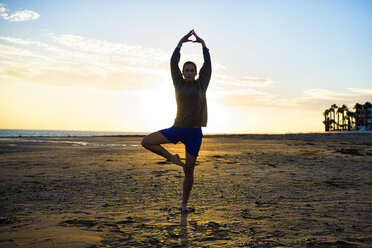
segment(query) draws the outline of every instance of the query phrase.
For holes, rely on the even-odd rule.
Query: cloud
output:
[[[285,97],[278,94],[275,94],[260,90],[254,90],[238,92],[234,92],[233,94],[220,95],[220,101],[225,105],[236,108],[269,108],[273,109],[280,108],[310,110],[314,111],[315,110],[323,111],[325,108],[329,108],[333,104],[342,105],[344,104],[351,108],[357,103],[363,103],[372,99],[372,89],[364,89],[348,88],[341,92],[336,92],[326,89],[311,89],[305,90],[297,96],[293,97]]]
[[[360,102],[370,101],[372,98],[372,89],[363,89],[351,88],[347,88],[341,91],[344,92],[337,92],[325,89],[311,89],[303,91],[305,97],[302,98],[304,103],[313,105],[316,104],[328,107],[335,103],[339,105],[345,104],[352,107],[355,103]]]
[[[356,94],[361,95],[370,96],[372,99],[372,89],[360,89],[352,88],[348,88],[346,89]]]
[[[225,75],[221,73],[213,73],[208,92],[208,97],[213,98],[224,105],[235,107],[248,107],[254,105],[261,104],[265,104],[265,99],[270,99],[272,95],[266,91],[276,83],[274,81],[268,78],[244,77],[237,77]]]
[[[26,82],[62,86],[81,85],[91,87],[96,87],[111,90],[140,90],[157,87],[170,81],[169,68],[169,55],[165,52],[154,49],[146,49],[139,46],[132,46],[122,43],[113,43],[106,41],[88,39],[74,35],[67,35],[55,36],[52,34],[48,34],[52,41],[52,44],[10,37],[0,36],[0,40],[9,44],[8,45],[0,44],[0,76],[4,77],[8,77]]]
[[[50,34],[48,35],[57,43],[74,50],[81,51],[108,56],[119,59],[126,55],[131,58],[135,58],[141,62],[146,63],[148,58],[152,58],[151,62],[161,62],[165,60],[169,62],[169,54],[157,49],[148,48],[144,48],[140,46],[134,45],[128,45],[124,43],[114,43],[104,40],[100,40],[88,39],[80,36],[68,34],[57,36]]]
[[[335,92],[330,90],[324,89],[309,89],[302,92],[306,95],[310,96],[310,98],[315,99],[337,100],[340,100],[357,95],[358,94],[352,93],[343,93]]]
[[[11,43],[17,44],[24,45],[34,44],[35,42],[23,40],[18,38],[10,37],[0,36],[0,39],[3,40],[7,41]]]
[[[160,89],[172,85],[169,69],[169,60],[172,51],[164,51],[157,49],[93,39],[71,34],[57,35],[46,33],[48,40],[44,42],[23,39],[12,37],[0,36],[0,77],[6,77],[26,82],[48,85],[69,86],[80,86],[93,87],[108,90],[120,90],[128,92],[141,92],[152,89]],[[328,89],[307,89],[295,96],[289,97],[273,92],[273,86],[280,86],[278,82],[266,77],[259,78],[250,76],[242,77],[235,77],[224,74],[223,70],[214,69],[208,92],[208,98],[223,105],[235,108],[250,108],[261,107],[273,109],[277,108],[322,109],[328,107],[334,103],[351,105],[357,102],[371,101],[372,95],[372,89],[347,88],[336,92]],[[225,66],[215,63],[221,69]]]
[[[0,44],[2,61],[0,63],[1,75],[35,83],[55,85],[82,85],[110,89],[138,90],[154,88],[171,83],[169,68],[169,62],[171,51],[166,52],[161,50],[122,43],[115,43],[103,40],[89,39],[78,35],[66,34],[57,36],[52,33],[44,32],[51,39],[51,44],[36,41],[20,39],[14,37],[0,36],[0,40],[11,44],[7,45]],[[273,83],[270,79],[247,77],[239,78],[216,73],[212,79],[214,87],[218,94],[235,93],[256,94],[256,90],[249,88],[261,88],[269,86]],[[215,63],[219,69],[224,66]]]
[[[169,81],[169,61],[171,52],[166,52],[161,50],[122,43],[114,43],[103,40],[88,39],[77,35],[67,34],[57,36],[51,33],[46,33],[48,37],[53,41],[52,45],[36,41],[27,40],[11,37],[0,36],[0,40],[10,43],[22,46],[22,48],[18,48],[9,49],[7,60],[12,60],[24,56],[24,57],[44,58],[41,64],[55,63],[56,64],[61,63],[61,67],[73,63],[79,64],[83,67],[90,68],[92,74],[99,74],[107,77],[109,73],[126,73],[129,71],[138,75],[161,76],[165,80]],[[267,78],[243,77],[239,78],[225,75],[220,73],[214,73],[212,79],[214,85],[220,93],[235,92],[240,94],[243,92],[251,94],[254,88],[267,88],[275,82]],[[225,67],[215,62],[212,66],[217,66],[217,70]],[[28,58],[26,64],[32,64],[32,59]],[[66,68],[67,73],[71,71],[71,68]],[[195,60],[200,59],[196,57]]]
[[[338,92],[333,91],[326,89],[312,89],[304,90],[302,95],[298,97],[292,98],[292,102],[293,106],[297,107],[306,108],[315,108],[322,109],[330,107],[333,104],[341,105],[345,104],[351,108],[357,103],[363,103],[368,100],[372,98],[372,89],[365,89],[349,88],[345,88],[347,89],[342,89]]]
[[[10,15],[6,12],[9,12],[9,9],[5,8],[5,5],[0,3],[0,17],[5,20],[13,22],[21,22],[39,19],[40,15],[34,11],[30,10],[17,11],[14,13]]]
[[[267,78],[244,77],[239,77],[241,78],[229,76],[221,74],[215,74],[217,75],[213,75],[213,79],[217,84],[230,86],[234,86],[238,88],[242,87],[246,88],[248,87],[259,88],[271,86],[274,82],[271,79]]]

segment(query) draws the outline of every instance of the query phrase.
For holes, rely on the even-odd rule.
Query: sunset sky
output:
[[[0,129],[31,129],[150,132],[169,127],[173,124],[176,112],[175,96],[169,68],[169,59],[180,38],[192,28],[204,40],[211,53],[213,72],[207,93],[209,120],[205,133],[265,133],[316,132],[324,130],[322,112],[334,103],[338,105],[346,104],[350,109],[358,102],[372,101],[372,0],[309,0],[175,1],[151,0],[127,1],[66,0],[62,1],[35,0],[31,1],[0,1]],[[181,64],[187,60],[195,61],[199,69],[203,63],[201,44],[187,43],[181,48]]]

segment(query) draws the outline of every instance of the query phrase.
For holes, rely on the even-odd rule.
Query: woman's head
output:
[[[197,74],[197,67],[195,63],[190,61],[188,61],[184,63],[182,72],[184,77],[186,81],[190,81],[190,82],[194,81]]]

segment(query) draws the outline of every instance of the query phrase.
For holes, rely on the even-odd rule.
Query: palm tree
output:
[[[331,119],[330,122],[330,127],[333,129],[331,130],[335,130],[335,126],[336,122],[334,119]]]
[[[349,111],[348,110],[348,107],[347,106],[343,104],[341,108],[342,110],[342,129],[344,132],[346,128],[345,119],[345,112]]]
[[[359,128],[360,124],[361,124],[359,119],[360,119],[359,113],[358,113],[359,111],[358,110],[363,108],[363,105],[362,105],[358,103],[357,102],[353,108],[355,109],[355,118],[356,130],[359,131]]]
[[[366,127],[366,131],[372,129],[372,123],[369,123],[369,120],[372,119],[371,117],[370,119],[370,113],[371,113],[370,109],[372,108],[372,104],[370,102],[366,102],[363,107],[364,111],[364,124],[365,124],[364,126]]]
[[[335,109],[339,108],[338,107],[336,104],[332,104],[334,105],[331,105],[330,110],[333,114],[333,118],[331,115],[331,119],[334,121],[334,125],[336,123],[335,120],[336,120],[335,115]],[[336,127],[336,124],[333,128],[334,131]]]
[[[339,130],[341,125],[340,124],[340,113],[343,113],[343,108],[341,107],[340,106],[337,110],[337,122],[338,128]]]
[[[325,126],[325,131],[329,131],[331,122],[329,116],[330,111],[328,109],[324,111],[323,114],[325,118],[325,121],[324,119],[323,123]]]
[[[353,123],[352,119],[355,117],[355,113],[351,111],[347,110],[346,117],[348,121],[348,126],[347,124],[348,128],[348,131],[350,131],[352,127]]]

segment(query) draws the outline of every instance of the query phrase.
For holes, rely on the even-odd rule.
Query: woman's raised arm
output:
[[[182,37],[172,55],[170,62],[171,71],[171,75],[173,80],[174,85],[176,86],[177,82],[178,82],[183,79],[182,74],[182,73],[178,65],[178,64],[180,60],[180,49],[183,43],[193,41],[188,38],[193,35],[194,31],[195,30],[191,30],[183,37]]]
[[[205,43],[203,39],[201,39],[194,31],[193,34],[196,38],[196,40],[192,42],[202,44],[204,62],[202,67],[200,70],[199,75],[200,81],[204,90],[206,90],[208,87],[211,76],[212,71],[211,60],[209,52],[209,49],[207,48]]]

